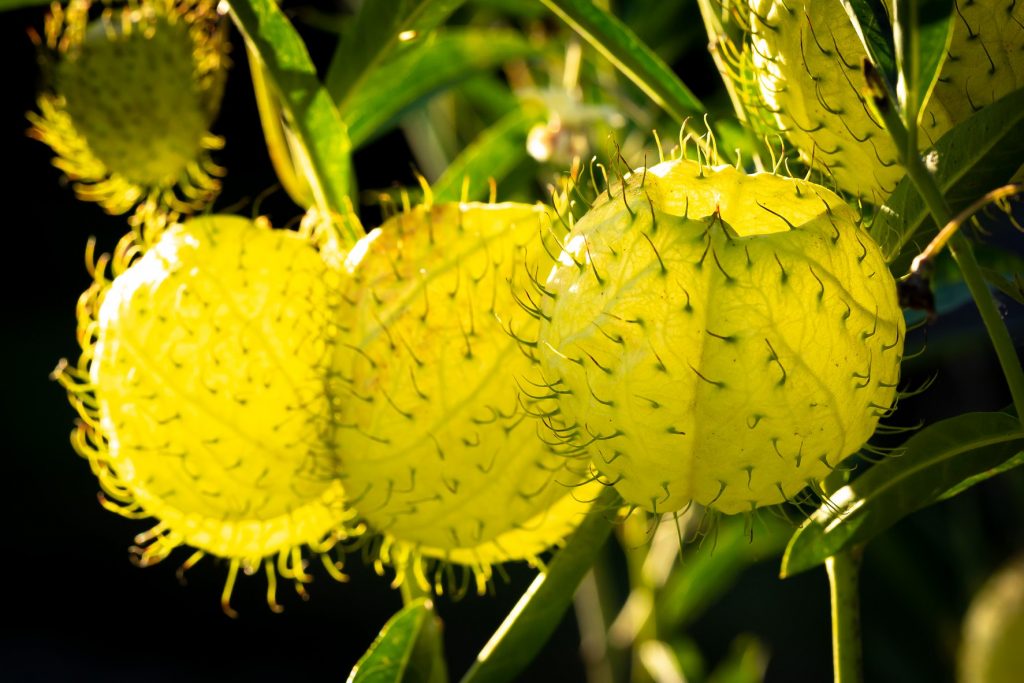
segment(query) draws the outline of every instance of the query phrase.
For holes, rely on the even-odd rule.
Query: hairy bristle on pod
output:
[[[838,196],[814,184],[766,173],[747,175],[730,166],[713,167],[678,159],[636,172],[603,196],[567,235],[559,261],[546,279],[540,313],[538,354],[557,409],[543,410],[553,440],[589,450],[595,466],[628,502],[658,513],[681,509],[693,501],[722,512],[735,513],[792,499],[801,489],[825,477],[839,462],[863,445],[895,398],[905,330],[893,280],[876,245],[858,225],[853,211]]]
[[[274,590],[278,576],[294,580],[298,588],[308,580],[302,549],[321,555],[331,575],[341,578],[340,566],[326,554],[337,542],[358,531],[345,525],[350,519],[330,442],[332,418],[326,380],[334,342],[333,312],[338,309],[338,274],[328,270],[311,244],[290,232],[267,229],[240,217],[208,216],[169,228],[142,257],[129,235],[113,257],[113,282],[105,279],[106,257],[94,268],[95,282],[78,301],[79,339],[83,352],[76,367],[62,363],[55,373],[82,418],[71,439],[99,479],[103,507],[131,518],[156,518],[156,526],[137,536],[132,556],[143,567],[160,561],[183,544],[197,549],[185,567],[207,554],[229,560],[230,568],[223,600],[226,611],[236,573],[266,569],[269,603],[276,609]]]
[[[799,151],[802,159],[834,177],[838,187],[871,203],[880,203],[890,194],[904,174],[895,147],[878,116],[871,109],[863,94],[866,87],[861,65],[867,54],[841,2],[762,0],[739,0],[740,11],[749,12],[749,50],[761,97],[754,106],[763,110]],[[919,120],[919,146],[924,149],[977,110],[1024,85],[1024,4],[989,0],[955,0],[950,47],[933,92],[921,110]]]
[[[219,109],[227,69],[227,45],[223,21],[210,0],[146,0],[104,10],[95,19],[91,0],[74,0],[64,8],[55,4],[47,20],[45,56],[50,63],[50,84],[38,99],[39,113],[29,113],[33,136],[49,145],[57,155],[54,162],[73,182],[78,197],[100,203],[108,212],[117,214],[135,210],[132,223],[164,225],[176,215],[193,213],[207,206],[219,192],[222,169],[212,162],[208,152],[222,147],[222,139],[207,132]]]
[[[520,382],[537,375],[533,348],[518,340],[536,338],[536,320],[525,312],[530,300],[513,295],[541,277],[552,261],[547,251],[554,250],[550,218],[541,205],[469,203],[414,207],[394,216],[362,240],[350,254],[346,265],[352,277],[343,297],[351,306],[341,317],[346,343],[339,344],[334,367],[339,418],[337,439],[352,507],[383,537],[378,560],[395,567],[400,582],[410,570],[423,588],[445,589],[429,575],[429,567],[452,563],[464,565],[475,575],[478,590],[485,590],[495,563],[518,559],[537,563],[541,552],[561,541],[581,519],[594,492],[578,485],[587,466],[560,455],[555,447],[538,438],[537,424],[527,416],[535,402],[520,390]]]

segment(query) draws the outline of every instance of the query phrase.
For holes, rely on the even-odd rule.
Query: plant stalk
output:
[[[858,575],[861,562],[862,548],[856,547],[845,550],[825,560],[830,584],[834,678],[835,683],[859,683],[863,680],[862,663],[862,651],[860,627],[860,612],[858,588]]]
[[[950,240],[948,246],[951,254],[959,267],[994,348],[1008,386],[1016,413],[1024,427],[1024,370],[1009,333],[996,307],[995,301],[984,279],[968,239],[958,232]],[[902,157],[900,161],[938,226],[946,226],[954,217],[954,213],[918,154],[906,155],[907,129],[892,106],[892,100],[883,88],[874,87],[874,104],[880,114]],[[869,85],[873,80],[868,73]]]

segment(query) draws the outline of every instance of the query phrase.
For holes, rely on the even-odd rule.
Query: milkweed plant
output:
[[[320,576],[348,582],[350,565],[367,563],[405,602],[351,671],[349,681],[449,680],[437,603],[510,591],[508,568],[519,562],[537,575],[461,680],[518,680],[574,602],[589,681],[760,681],[772,667],[764,644],[749,641],[712,672],[686,633],[696,615],[678,586],[727,594],[732,578],[700,585],[693,568],[730,578],[756,559],[781,562],[780,580],[824,565],[829,580],[835,681],[861,681],[876,655],[862,644],[858,573],[866,547],[899,520],[1022,464],[1024,377],[1007,307],[1024,303],[1023,263],[996,245],[1020,240],[1024,126],[1024,4],[1009,0],[622,0],[364,0],[323,8],[261,0],[72,0],[53,4],[30,34],[38,46],[42,85],[27,125],[79,197],[124,218],[124,236],[109,255],[79,233],[92,282],[77,301],[77,349],[52,372],[78,414],[70,444],[94,472],[103,508],[142,522],[129,554],[142,567],[173,558],[183,572],[202,560],[224,567],[220,604],[229,618],[260,607],[231,600],[238,582],[262,582],[270,611],[288,609],[282,582],[308,598]],[[987,336],[972,352],[996,355],[1005,408],[922,420],[901,410],[903,401],[935,390],[905,367],[929,353],[928,330],[948,312],[951,290],[976,309]],[[989,594],[973,612],[960,657],[961,681],[1012,681],[1022,591],[1005,586],[1004,617]],[[225,145],[264,145],[294,219],[275,226],[252,205],[227,205],[217,198],[233,175],[217,158]],[[217,119],[227,78],[250,81],[264,139],[243,139]],[[627,599],[601,588],[610,552],[626,562]],[[352,155],[363,148],[389,180],[366,186]],[[406,140],[407,159],[375,153],[383,135]],[[313,31],[331,47],[316,64],[304,39]],[[260,198],[266,187],[241,187],[235,193]]]

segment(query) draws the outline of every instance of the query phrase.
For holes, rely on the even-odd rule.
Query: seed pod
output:
[[[1012,683],[1018,680],[1024,664],[1024,651],[1020,648],[1024,640],[1024,556],[1019,555],[1013,558],[986,582],[974,597],[964,618],[959,654],[959,680],[963,683]]]
[[[667,162],[631,175],[622,186],[611,190],[571,229],[558,263],[548,278],[540,318],[539,357],[559,407],[546,411],[555,436],[590,450],[595,466],[612,482],[624,499],[657,513],[680,509],[692,500],[728,514],[782,502],[821,478],[867,440],[894,399],[905,330],[895,286],[876,245],[858,225],[851,209],[834,194],[811,183],[768,174],[746,175],[729,166],[709,167],[685,160]]]
[[[79,300],[79,339],[84,351],[76,368],[62,363],[56,373],[82,418],[72,438],[78,452],[88,458],[102,488],[101,501],[106,508],[131,518],[154,517],[158,525],[136,537],[135,560],[143,567],[160,561],[180,544],[197,548],[187,567],[207,553],[231,561],[224,597],[225,610],[238,568],[250,573],[264,564],[269,580],[268,602],[276,609],[274,594],[277,573],[302,583],[308,580],[301,555],[303,545],[322,555],[349,533],[343,527],[350,517],[328,444],[331,419],[327,385],[337,284],[313,247],[292,233],[261,228],[246,219],[209,215],[169,229],[141,259],[129,238],[115,257],[113,282],[103,279],[104,260],[95,271],[96,282]],[[341,576],[333,561],[324,556],[328,570]]]
[[[440,581],[426,578],[427,557],[470,566],[482,591],[491,575],[491,564],[511,560],[531,560],[566,536],[582,516],[592,492],[569,489],[580,480],[537,434],[537,424],[526,416],[532,400],[520,401],[517,383],[535,374],[531,347],[520,347],[514,336],[535,337],[536,322],[524,313],[512,295],[549,260],[540,241],[551,225],[542,205],[508,204],[446,204],[413,208],[390,219],[360,242],[346,261],[352,276],[343,296],[352,306],[340,319],[347,328],[335,359],[340,426],[337,438],[352,506],[384,537],[381,559],[394,565],[399,574],[411,567],[422,586],[444,590]]]
[[[106,9],[100,17],[90,21],[91,0],[74,0],[64,10],[56,4],[46,24],[47,45],[54,60],[51,70],[52,88],[39,97],[40,114],[28,114],[34,126],[30,134],[51,146],[57,155],[54,163],[72,179],[79,198],[100,203],[109,213],[124,213],[136,207],[135,224],[155,219],[161,227],[169,215],[193,213],[209,204],[220,190],[217,178],[224,172],[210,161],[209,150],[221,148],[223,141],[207,131],[219,108],[226,71],[226,41],[214,4],[205,0],[147,0],[117,9]]]
[[[750,12],[751,54],[763,105],[768,109],[775,124],[798,149],[803,159],[832,175],[841,189],[875,203],[883,202],[904,174],[894,145],[880,120],[871,112],[862,93],[865,88],[861,62],[867,56],[841,2],[748,0],[740,7]],[[953,18],[951,43],[937,83],[920,116],[919,143],[924,149],[980,108],[1024,85],[1024,5],[993,0],[956,1]]]

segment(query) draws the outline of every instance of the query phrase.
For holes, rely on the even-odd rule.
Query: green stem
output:
[[[428,592],[423,590],[412,575],[410,570],[400,585],[400,592],[402,599],[403,605],[408,605],[420,598],[430,598],[433,596]]]
[[[861,548],[851,548],[825,560],[830,584],[834,677],[835,683],[860,683],[862,679],[862,651],[860,629],[860,613],[858,587],[858,574],[861,561]]]
[[[968,239],[957,232],[949,242],[950,252],[958,265],[988,333],[1006,380],[1016,412],[1024,426],[1024,370],[1009,333],[996,307],[995,301],[984,279]],[[913,154],[900,160],[939,228],[948,224],[955,217],[953,212],[934,179],[924,165],[919,155]],[[902,122],[891,106],[891,100],[876,90],[875,104],[901,154],[906,150],[907,131]]]

